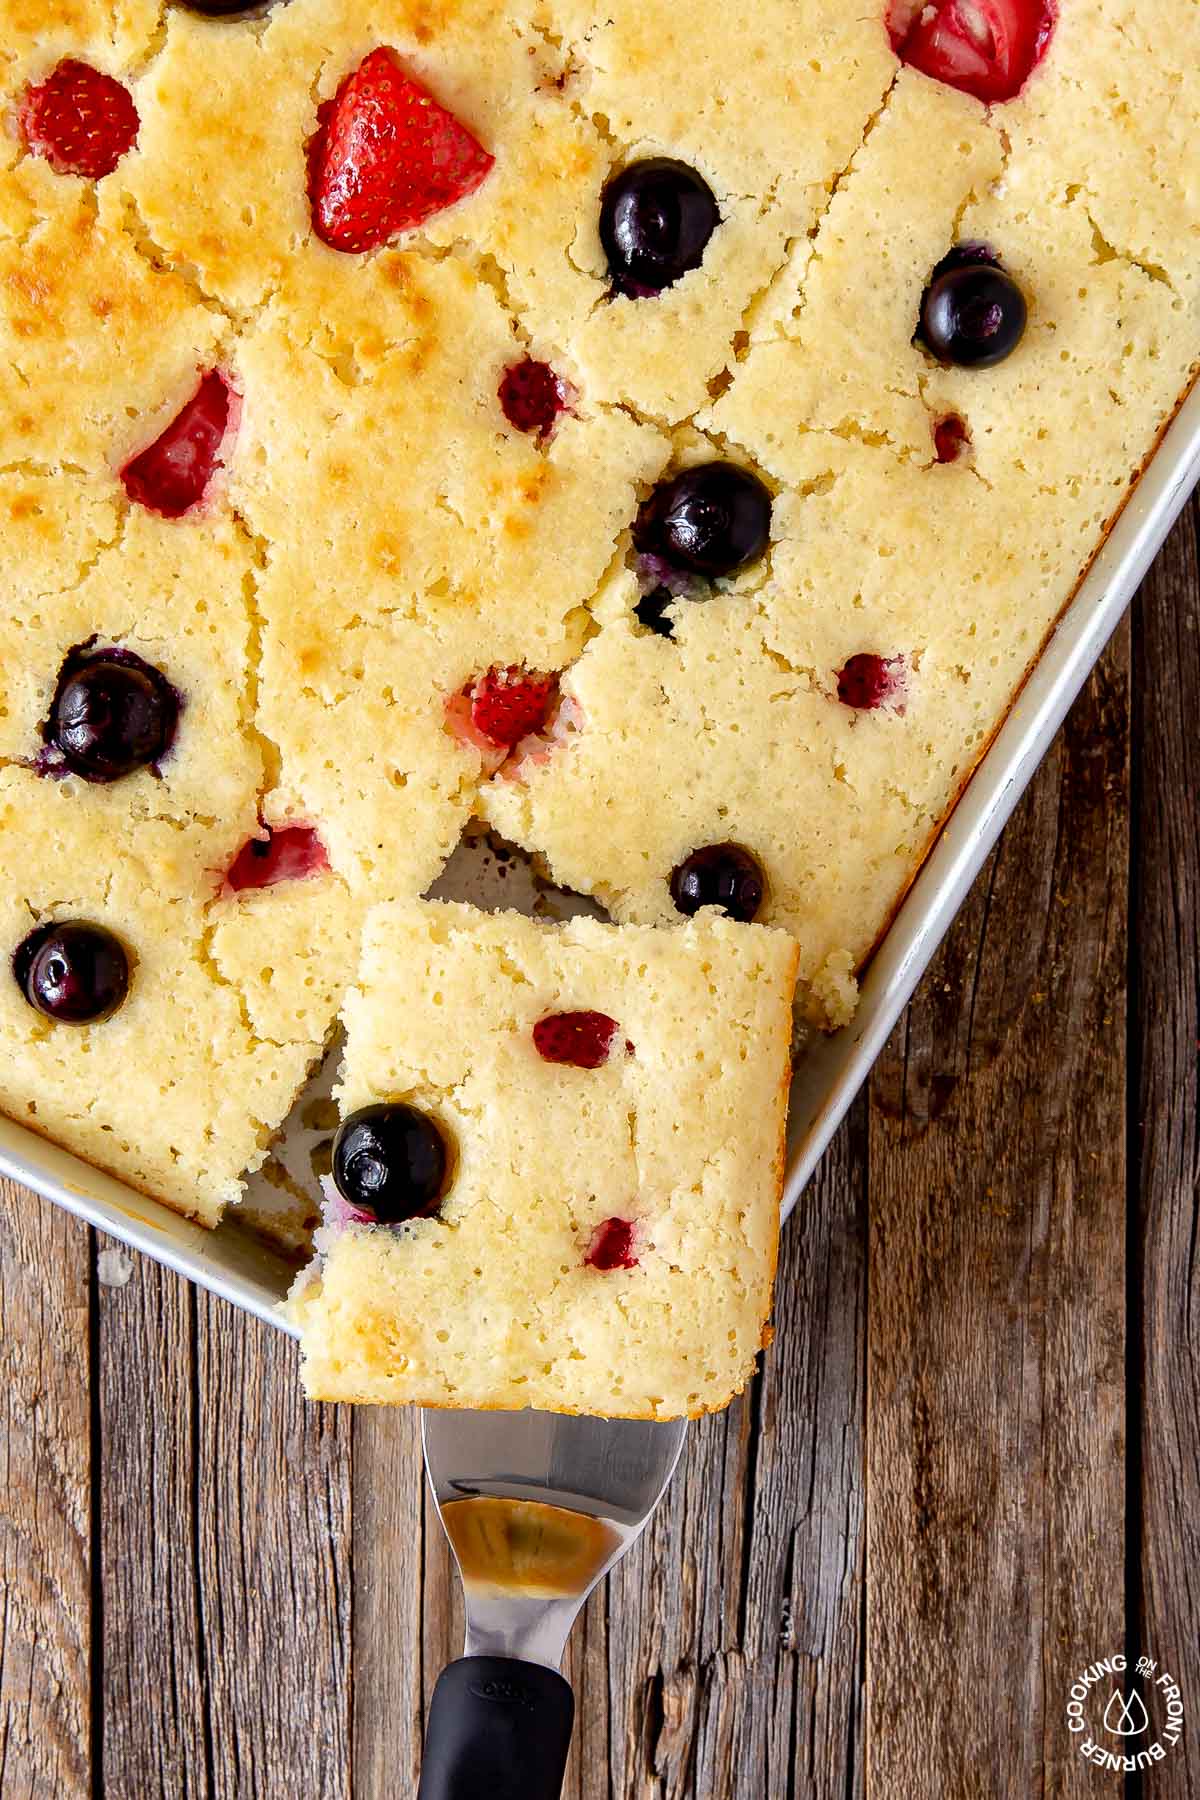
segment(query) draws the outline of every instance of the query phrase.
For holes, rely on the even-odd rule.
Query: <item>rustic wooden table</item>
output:
[[[644,1542],[591,1604],[569,1654],[581,1710],[566,1793],[574,1800],[747,1800],[1139,1794],[1174,1800],[1200,1794],[1200,1109],[1198,1105],[1200,512],[1189,509],[985,873],[783,1240],[775,1345],[753,1390],[727,1414],[692,1430],[680,1476]],[[302,1405],[291,1344],[144,1261],[122,1288],[97,1279],[98,1241],[33,1195],[8,1189],[0,1216],[0,1532],[0,1791],[4,1796],[391,1800],[414,1791],[424,1704],[440,1665],[460,1650],[461,1612],[447,1553],[424,1496],[413,1420]],[[1090,1693],[1087,1736],[1067,1730],[1069,1689],[1083,1669],[1118,1652],[1148,1655],[1182,1687],[1186,1728],[1145,1777],[1108,1774],[1078,1754],[1084,1740],[1121,1752],[1151,1741],[1105,1736]]]

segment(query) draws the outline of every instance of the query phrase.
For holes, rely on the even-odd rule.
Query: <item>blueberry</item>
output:
[[[772,510],[771,496],[758,477],[732,462],[715,461],[689,468],[657,488],[640,511],[633,535],[636,547],[643,553],[657,556],[674,568],[711,577],[728,575],[762,554],[769,540]]]
[[[675,868],[670,879],[671,896],[677,910],[689,918],[704,906],[718,906],[730,917],[741,922],[753,921],[762,903],[765,886],[763,871],[757,859],[742,846],[727,842],[698,848]]]
[[[175,0],[175,4],[182,5],[183,10],[187,10],[209,17],[215,18],[245,16],[258,16],[269,9],[263,0]]]
[[[114,1013],[126,997],[129,984],[129,961],[125,951],[114,935],[103,927],[77,921],[39,926],[22,941],[13,958],[13,973],[29,1004],[48,1018],[60,1023],[79,1024],[99,1022]]]
[[[676,603],[677,597],[667,587],[659,585],[642,597],[635,606],[634,613],[640,623],[650,631],[668,638],[673,637],[674,623],[669,610]]]
[[[345,1119],[334,1140],[332,1159],[333,1180],[341,1196],[352,1205],[382,1224],[394,1224],[435,1213],[443,1193],[449,1160],[446,1141],[432,1117],[403,1102],[367,1106]]]
[[[706,182],[694,169],[677,161],[662,157],[635,162],[610,179],[601,198],[600,237],[617,290],[639,298],[659,293],[701,264],[706,246],[720,220],[716,201]]]
[[[939,360],[965,367],[990,367],[1005,359],[1015,349],[1024,332],[1028,311],[1023,293],[1011,276],[991,262],[982,261],[947,266],[936,272],[922,299],[918,337]]]
[[[44,735],[57,764],[91,782],[110,782],[158,762],[170,747],[176,726],[180,702],[164,675],[129,651],[109,650],[92,653],[73,652],[63,665]]]
[[[930,277],[931,282],[950,270],[983,264],[1001,268],[1000,256],[986,241],[976,239],[957,242],[935,265]]]

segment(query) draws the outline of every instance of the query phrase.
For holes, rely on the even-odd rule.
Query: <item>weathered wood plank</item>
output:
[[[577,1698],[576,1724],[563,1790],[564,1800],[610,1800],[609,1770],[611,1755],[610,1711],[607,1699],[611,1681],[620,1674],[610,1668],[608,1617],[609,1600],[607,1584],[592,1596],[572,1635],[562,1669],[571,1683]]]
[[[350,1422],[348,1409],[307,1404],[300,1389],[297,1348],[289,1338],[203,1293],[197,1293],[197,1379],[196,1482],[201,1616],[210,1707],[209,1742],[215,1800],[257,1800],[297,1791],[330,1800],[351,1794],[351,1701]]]
[[[882,1059],[872,1083],[868,1392],[867,1668],[870,1793],[1086,1795],[1113,1791],[1113,1779],[1081,1760],[1063,1714],[1074,1671],[1123,1647],[1124,1468],[1125,984],[1127,865],[1127,637],[1123,632],[1090,684]]]
[[[0,1605],[0,1791],[7,1800],[74,1800],[91,1792],[90,1660],[92,1644],[91,1587],[89,1304],[89,1234],[85,1228],[33,1194],[0,1180]]]
[[[352,1423],[353,1610],[352,1686],[353,1696],[353,1792],[356,1800],[375,1800],[376,1795],[415,1793],[419,1773],[425,1696],[422,1664],[424,1563],[423,1477],[418,1414],[414,1411],[362,1408],[355,1413]]]
[[[1135,616],[1136,738],[1134,805],[1139,853],[1134,913],[1134,1029],[1140,1053],[1135,1092],[1135,1133],[1141,1228],[1142,1403],[1140,1460],[1142,1605],[1135,1642],[1180,1682],[1188,1728],[1145,1784],[1156,1800],[1188,1800],[1200,1792],[1200,1261],[1200,1093],[1197,1054],[1200,1039],[1200,841],[1197,834],[1200,785],[1200,561],[1197,550],[1200,509],[1192,502],[1147,581]],[[1166,1722],[1162,1693],[1150,1704],[1153,1725]]]
[[[108,1794],[215,1800],[267,1800],[285,1790],[329,1800],[350,1792],[349,1420],[331,1408],[306,1408],[299,1393],[295,1347],[276,1333],[142,1259],[137,1259],[128,1286],[101,1293],[100,1362],[102,1439],[101,1506],[105,1606],[104,1769]]]
[[[867,1099],[861,1097],[784,1236],[778,1325],[781,1336],[768,1461],[759,1463],[776,1490],[775,1512],[795,1515],[778,1603],[783,1648],[794,1659],[795,1691],[791,1706],[791,1793],[799,1800],[860,1800],[865,1790],[862,1600],[865,1574],[867,1485],[865,1463],[867,1272]]]
[[[195,1294],[185,1283],[147,1258],[133,1257],[117,1267],[130,1275],[124,1285],[98,1286],[97,1379],[101,1430],[96,1472],[104,1632],[102,1737],[104,1789],[113,1796],[136,1795],[147,1800],[190,1800],[212,1794],[206,1651],[200,1620],[200,1581],[196,1551],[196,1492]]]

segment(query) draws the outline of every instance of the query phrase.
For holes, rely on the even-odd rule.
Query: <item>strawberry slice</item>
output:
[[[593,1233],[584,1258],[585,1264],[605,1273],[637,1267],[639,1260],[634,1250],[636,1231],[634,1222],[618,1217],[611,1217],[600,1224]]]
[[[226,886],[233,892],[264,889],[282,882],[296,880],[327,871],[330,866],[326,849],[317,831],[307,824],[266,828],[266,837],[249,839],[238,852],[226,875]]]
[[[342,84],[332,102],[319,110],[317,134],[309,148],[309,189],[315,234],[327,245],[342,252],[360,253],[381,245],[475,191],[495,163],[470,132],[402,68],[390,48],[374,49]]]
[[[510,749],[526,737],[540,731],[546,722],[557,695],[557,677],[512,666],[505,668],[493,666],[475,682],[469,693],[471,724],[480,735],[497,748]]]
[[[121,470],[121,478],[130,499],[167,518],[179,518],[192,509],[202,498],[219,464],[219,453],[230,422],[232,391],[222,375],[215,370],[204,376],[197,391],[156,440],[139,453]]]
[[[1052,0],[936,0],[914,12],[898,3],[889,16],[889,30],[895,50],[904,63],[988,104],[1007,101],[1018,94],[1048,45],[1055,17]]]
[[[900,713],[904,712],[906,665],[904,656],[887,659],[875,653],[857,653],[836,673],[838,698],[843,704],[854,709],[871,710],[890,704]]]
[[[112,77],[75,58],[63,58],[44,81],[27,89],[19,112],[18,125],[29,151],[46,159],[56,172],[96,179],[108,175],[137,140],[140,121],[134,102],[125,87]]]
[[[970,444],[970,435],[966,423],[959,415],[951,413],[938,420],[933,427],[933,439],[937,464],[947,464],[956,461]]]
[[[618,1022],[605,1014],[595,1011],[580,1011],[547,1015],[535,1023],[532,1033],[534,1045],[542,1058],[547,1062],[594,1070],[607,1061],[619,1029]]]

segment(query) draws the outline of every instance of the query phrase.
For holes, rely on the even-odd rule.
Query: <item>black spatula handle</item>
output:
[[[449,1664],[437,1681],[430,1708],[418,1800],[559,1800],[573,1725],[574,1696],[563,1676],[540,1664],[489,1656],[470,1656]]]

